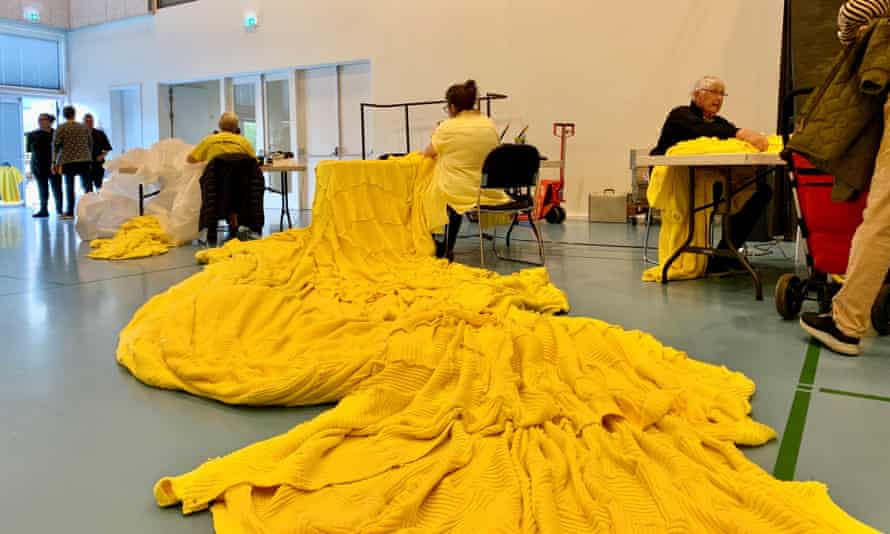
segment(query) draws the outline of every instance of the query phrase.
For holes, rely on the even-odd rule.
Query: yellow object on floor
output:
[[[22,202],[19,186],[23,180],[21,173],[16,167],[2,165],[0,168],[0,202],[7,204],[18,204]]]
[[[135,259],[166,254],[175,244],[163,229],[157,218],[152,216],[140,216],[132,219],[123,224],[112,239],[95,239],[90,242],[90,246],[93,250],[87,256],[94,259],[115,260]]]
[[[642,281],[662,281],[663,264],[683,245],[688,235],[689,191],[689,169],[685,167],[661,167],[653,169],[646,195],[651,206],[660,210],[661,222],[659,237],[659,266],[645,270]],[[721,140],[714,138],[702,138],[679,143],[667,151],[667,156],[744,153],[757,153],[757,149],[748,143],[737,139]],[[672,264],[668,274],[669,280],[687,280],[703,277],[707,267],[707,256],[697,254],[683,253]],[[700,169],[697,173],[694,206],[700,206],[713,202],[713,185],[724,178],[719,172],[712,169]],[[702,247],[708,244],[708,225],[713,209],[696,212],[695,228],[692,245]],[[733,195],[731,213],[737,213],[751,197],[755,191],[752,187]],[[782,149],[781,137],[772,135],[768,152],[779,153]],[[736,170],[732,179],[737,180],[742,173]],[[750,178],[750,168],[749,175],[742,178]]]
[[[742,374],[693,360],[649,336],[587,318],[554,316],[568,306],[564,294],[550,284],[545,269],[528,270],[507,276],[430,258],[433,248],[418,200],[429,181],[430,164],[412,158],[383,162],[330,162],[319,165],[312,227],[202,253],[205,270],[148,301],[121,333],[117,360],[147,385],[179,390],[233,404],[287,406],[339,402],[336,407],[282,435],[207,462],[188,474],[160,479],[153,491],[159,506],[181,505],[187,515],[210,507],[218,534],[402,532],[647,533],[872,533],[833,504],[821,483],[779,482],[747,459],[734,444],[758,445],[776,437],[771,429],[749,418],[754,384]]]

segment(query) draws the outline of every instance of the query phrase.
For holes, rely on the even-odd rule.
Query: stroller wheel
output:
[[[553,224],[560,224],[564,221],[566,217],[566,213],[564,209],[560,206],[554,206],[549,210],[545,213],[545,219],[548,223]]]
[[[878,333],[883,336],[890,334],[890,285],[884,285],[881,290],[872,308],[871,317],[873,326]]]
[[[802,285],[801,279],[794,274],[786,273],[779,278],[776,287],[776,307],[777,311],[782,318],[786,320],[791,320],[797,318],[801,310],[803,302]]]

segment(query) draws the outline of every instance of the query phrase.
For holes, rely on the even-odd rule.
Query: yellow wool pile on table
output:
[[[160,255],[167,253],[175,244],[163,229],[157,218],[152,216],[139,216],[132,219],[123,224],[112,239],[95,239],[90,242],[91,251],[87,256],[91,258],[116,261],[121,260],[134,259]]]
[[[659,233],[659,266],[648,269],[643,275],[643,281],[662,281],[663,265],[683,244],[688,236],[689,190],[689,169],[685,167],[660,167],[653,169],[647,191],[647,198],[651,206],[660,210],[661,226]],[[667,151],[667,156],[746,153],[755,153],[759,152],[753,145],[737,139],[723,140],[715,138],[701,138],[679,143]],[[707,256],[696,254],[684,253],[672,264],[668,274],[669,280],[686,280],[699,278],[705,274],[707,266]],[[701,206],[713,202],[713,185],[722,178],[718,171],[703,169],[696,175],[697,181],[695,191],[694,206]],[[696,213],[692,245],[702,247],[708,244],[708,226],[713,207]],[[755,192],[752,187],[734,194],[731,209],[732,214],[738,212]],[[771,136],[768,153],[779,153],[783,149],[781,136]]]
[[[759,445],[775,437],[773,431],[749,418],[754,384],[742,374],[694,360],[641,332],[631,332],[596,320],[553,315],[568,308],[564,294],[552,285],[542,268],[504,276],[431,258],[432,243],[417,199],[429,182],[431,162],[409,158],[382,162],[330,162],[319,165],[312,227],[200,253],[207,269],[148,301],[121,333],[117,360],[148,385],[179,390],[233,404],[294,406],[339,401],[336,407],[286,433],[205,463],[190,473],[159,480],[153,493],[160,506],[180,505],[187,515],[210,507],[219,534],[403,532],[530,533],[761,533],[873,532],[833,505],[823,484],[779,482],[748,460],[735,445]]]

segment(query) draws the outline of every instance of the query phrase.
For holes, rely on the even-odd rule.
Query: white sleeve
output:
[[[855,42],[859,30],[862,26],[866,25],[873,19],[878,17],[890,15],[890,0],[849,0],[841,6],[838,16],[838,37],[842,44],[847,45]]]

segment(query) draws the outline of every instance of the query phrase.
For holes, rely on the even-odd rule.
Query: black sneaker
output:
[[[33,219],[34,218],[46,218],[49,216],[48,212],[44,211],[39,211],[32,214]]]
[[[801,315],[800,323],[801,327],[814,338],[819,341],[828,348],[836,353],[848,356],[858,356],[860,353],[860,339],[849,336],[840,331],[833,319],[832,314],[805,313]]]

